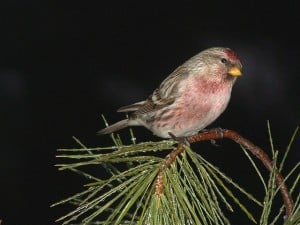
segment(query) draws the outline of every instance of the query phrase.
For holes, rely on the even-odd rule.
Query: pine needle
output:
[[[265,192],[266,194],[267,190],[267,186],[261,173],[255,163],[252,158],[249,154],[247,150],[243,147],[241,146],[242,149],[245,154],[249,160],[256,172],[263,185]]]
[[[279,171],[282,171],[284,164],[289,153],[291,149],[291,147],[294,142],[296,136],[299,130],[299,127],[296,127],[295,131],[294,131],[287,147],[285,151],[285,153],[279,167]]]

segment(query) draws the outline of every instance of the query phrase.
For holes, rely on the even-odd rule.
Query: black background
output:
[[[266,121],[270,120],[276,149],[280,151],[281,156],[293,131],[300,123],[299,84],[300,61],[299,46],[299,7],[294,0],[270,4],[222,1],[193,1],[148,2],[136,1],[113,1],[109,3],[77,1],[43,1],[31,0],[23,1],[1,1],[0,10],[0,68],[1,136],[0,175],[1,181],[0,204],[0,217],[4,224],[16,225],[23,224],[54,224],[55,219],[68,211],[63,207],[49,208],[51,204],[81,189],[80,178],[70,173],[60,172],[54,167],[57,148],[77,146],[71,137],[75,136],[88,146],[94,146],[109,143],[109,137],[96,137],[95,132],[104,126],[100,116],[102,112],[111,123],[125,117],[115,112],[118,107],[145,99],[164,78],[185,60],[206,48],[214,46],[227,46],[236,51],[243,64],[244,76],[240,77],[234,88],[231,101],[226,111],[213,125],[236,130],[256,144],[268,150],[270,149],[266,125]],[[206,144],[198,144],[191,147],[200,152],[228,174],[258,196],[262,197],[262,189],[253,169],[239,148],[230,141],[222,140],[219,148]],[[299,161],[300,139],[298,135],[288,161],[287,169]],[[134,128],[138,140],[160,140],[148,131],[142,128]],[[233,221],[241,221],[241,215],[229,215]],[[127,135],[126,129],[120,134]]]

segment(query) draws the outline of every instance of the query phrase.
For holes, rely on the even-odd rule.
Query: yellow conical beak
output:
[[[229,74],[232,76],[241,76],[242,74],[241,70],[237,67],[235,66],[231,67],[231,68],[228,73]]]

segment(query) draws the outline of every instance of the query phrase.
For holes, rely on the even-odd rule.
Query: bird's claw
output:
[[[222,136],[223,138],[223,135],[224,131],[226,130],[220,127],[216,127],[216,128],[207,129],[203,129],[200,131],[205,133],[206,132],[211,132],[220,133]]]
[[[216,147],[220,147],[222,145],[217,144],[217,141],[213,139],[210,140],[210,141],[212,145]]]
[[[223,135],[225,130],[220,127],[215,127],[217,128],[205,129],[204,129],[200,132],[214,132],[218,134],[222,134],[221,135],[223,139]],[[221,145],[217,144],[217,141],[213,139],[210,140],[210,141],[212,145],[216,147],[221,147],[219,146]]]

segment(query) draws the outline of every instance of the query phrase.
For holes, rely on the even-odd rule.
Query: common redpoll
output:
[[[119,130],[129,126],[144,126],[158,136],[164,138],[170,138],[170,136],[181,137],[186,137],[197,133],[215,121],[226,108],[230,99],[232,88],[238,76],[242,75],[241,71],[242,67],[240,60],[237,56],[231,49],[222,47],[213,47],[203,51],[188,60],[172,72],[146,100],[138,102],[134,104],[122,107],[116,111],[129,113],[129,118],[120,121],[99,131],[98,134],[108,134]]]

